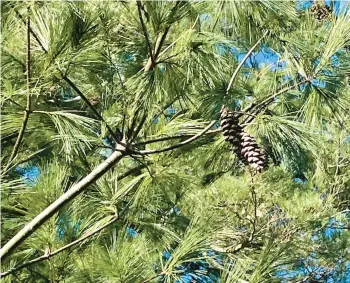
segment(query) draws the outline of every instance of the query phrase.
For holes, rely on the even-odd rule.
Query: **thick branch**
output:
[[[23,228],[8,242],[4,245],[0,251],[0,259],[4,260],[15,249],[34,232],[44,223],[52,216],[57,212],[66,204],[73,199],[79,194],[85,190],[88,186],[92,184],[115,165],[124,155],[124,150],[125,148],[118,144],[117,147],[121,151],[116,151],[112,153],[112,155],[99,165],[89,174],[76,184],[70,188],[67,192],[62,195],[55,201],[45,209]]]
[[[105,228],[112,224],[118,220],[118,217],[113,217],[112,219],[105,224],[98,228],[90,232],[76,240],[52,252],[50,252],[44,255],[24,263],[18,266],[14,267],[7,271],[0,274],[0,278],[6,277],[7,276],[15,272],[33,264],[42,261],[46,260],[70,248],[75,245],[80,243],[96,234]]]
[[[8,162],[4,170],[6,172],[9,168],[11,164],[11,163],[16,156],[18,151],[25,132],[29,117],[31,109],[30,85],[31,74],[30,69],[30,57],[31,53],[30,46],[30,29],[31,31],[30,24],[30,6],[28,6],[27,11],[28,12],[27,19],[27,58],[26,62],[27,76],[27,101],[26,108],[24,112],[24,115],[22,125],[18,134],[18,136]]]
[[[192,142],[196,140],[207,132],[216,122],[217,121],[212,121],[208,126],[199,133],[188,139],[178,144],[160,149],[152,150],[148,150],[136,151],[136,153],[143,155],[147,155],[151,154],[160,153],[172,150],[183,146]]]

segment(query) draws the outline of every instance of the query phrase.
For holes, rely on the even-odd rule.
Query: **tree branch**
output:
[[[170,27],[171,26],[168,26],[163,33],[159,36],[157,38],[154,50],[154,55],[153,60],[154,60],[153,62],[151,57],[150,57],[145,67],[144,68],[144,72],[149,72],[147,71],[153,70],[162,46],[169,31]],[[153,63],[154,61],[154,65]]]
[[[149,38],[147,30],[145,24],[143,20],[141,9],[141,4],[140,0],[136,0],[137,4],[139,17],[143,31],[145,37],[148,50],[152,65],[154,66],[155,64],[154,55],[153,57],[152,49]]]
[[[135,173],[142,172],[139,170],[146,168],[146,164],[141,164],[135,167],[130,169],[122,174],[117,176],[117,181],[119,181]]]
[[[24,263],[15,267],[14,267],[7,271],[0,274],[0,278],[3,278],[26,267],[38,262],[46,260],[70,248],[75,245],[80,243],[96,234],[105,228],[117,221],[119,219],[116,215],[116,217],[114,217],[109,221],[105,224],[98,228],[90,232],[76,240],[52,252],[50,252],[46,254]]]
[[[178,144],[160,149],[152,150],[148,150],[136,151],[134,152],[143,155],[147,155],[151,154],[160,153],[172,150],[183,146],[192,142],[196,140],[207,132],[216,122],[217,121],[212,121],[208,126],[199,133],[188,139]]]
[[[125,153],[125,149],[122,145],[118,144],[117,147],[118,150],[112,153],[113,154],[103,162],[96,167],[91,173],[86,176],[80,181],[74,185],[67,191],[38,215],[24,227],[9,241],[1,248],[0,253],[0,259],[3,260],[15,249],[34,232],[44,223],[52,216],[57,212],[66,204],[73,199],[79,194],[85,190],[88,186],[92,184],[97,180],[115,165],[120,159],[124,157]]]
[[[88,106],[93,112],[97,118],[105,124],[109,133],[112,137],[116,143],[119,143],[120,141],[118,137],[117,137],[115,133],[107,123],[101,115],[96,109],[90,102],[87,98],[73,82],[66,76],[62,74],[62,77],[71,87],[81,98]]]
[[[250,113],[255,115],[258,114],[261,110],[262,108],[266,107],[271,103],[273,102],[276,97],[306,82],[307,81],[302,81],[294,85],[292,85],[282,89],[276,93],[270,96],[257,104],[252,104],[243,109],[244,110],[240,111],[244,113],[253,110],[255,110]],[[249,123],[251,117],[249,117],[242,122],[244,123]]]
[[[30,88],[31,72],[30,58],[31,54],[30,45],[31,44],[30,39],[30,6],[28,6],[27,11],[27,58],[26,62],[27,76],[27,101],[26,108],[24,112],[24,115],[22,125],[18,134],[18,136],[8,162],[4,170],[5,173],[9,168],[10,167],[13,160],[16,156],[18,151],[25,132],[29,117],[31,109],[31,101]]]
[[[65,75],[62,72],[58,67],[57,70],[61,73],[63,80],[65,80],[81,98],[88,106],[99,120],[105,123],[106,126],[108,131],[113,138],[117,143],[120,142],[120,141],[114,132],[106,122],[104,119],[96,109],[89,101],[86,97],[72,81]],[[38,37],[33,30],[29,27],[28,31],[33,36],[40,46],[44,53],[48,54],[48,51],[43,45]],[[15,11],[19,18],[23,20],[23,16],[16,10]]]
[[[238,73],[241,68],[246,61],[248,59],[251,54],[260,43],[263,39],[269,32],[270,31],[266,31],[260,39],[255,43],[242,60],[237,67],[234,72],[231,78],[227,88],[226,91],[226,95],[227,95]]]
[[[41,42],[38,37],[35,33],[31,28],[30,26],[29,30],[32,35],[40,46],[42,50],[46,53],[48,52]],[[23,16],[18,12],[14,5],[11,5],[17,15],[23,22],[24,23],[26,23]]]
[[[193,137],[195,135],[184,134],[182,135],[169,136],[159,137],[157,138],[144,141],[141,141],[132,145],[136,147],[141,146],[153,143],[165,141],[177,139]],[[207,131],[205,134],[206,135],[214,135],[222,131],[220,127],[219,129]]]

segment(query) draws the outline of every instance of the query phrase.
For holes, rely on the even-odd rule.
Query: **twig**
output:
[[[47,50],[46,49],[41,42],[36,34],[31,28],[30,26],[29,29],[29,30],[32,35],[40,46],[42,50],[46,53],[47,53]],[[11,5],[17,15],[23,22],[24,24],[25,22],[24,17],[16,10],[14,5]]]
[[[217,121],[212,121],[208,126],[199,133],[188,139],[175,145],[167,147],[161,149],[149,150],[136,151],[136,153],[143,155],[147,155],[156,153],[160,153],[168,151],[181,147],[194,141],[206,133],[216,122]]]
[[[220,11],[217,16],[213,26],[211,30],[211,32],[213,32],[218,22],[220,14],[221,14],[221,12],[223,9],[226,3],[224,2],[226,1],[222,1],[221,4]]]
[[[261,109],[262,108],[266,107],[271,103],[273,102],[276,97],[302,84],[306,82],[305,80],[300,82],[295,85],[292,85],[282,89],[276,93],[270,96],[257,104],[252,104],[243,109],[241,112],[248,112],[254,109],[255,110],[251,113],[254,113],[254,115],[258,114]],[[243,121],[243,123],[247,123],[248,118]]]
[[[136,138],[141,130],[147,118],[147,116],[145,112],[142,117],[140,122],[137,127],[134,131],[132,131],[131,137],[131,141],[135,139],[136,139]]]
[[[29,161],[36,157],[36,155],[41,153],[42,152],[48,148],[46,147],[43,148],[31,154],[24,159],[18,161],[13,167],[17,167],[19,165]]]
[[[115,141],[117,143],[121,142],[120,141],[120,140],[116,135],[115,133],[107,123],[101,115],[96,109],[90,102],[87,98],[73,82],[66,76],[62,74],[62,77],[71,87],[81,98],[88,106],[93,112],[97,118],[105,124],[107,129],[109,133]]]
[[[144,141],[141,141],[132,145],[136,147],[141,146],[153,143],[165,141],[171,140],[185,138],[192,137],[195,135],[184,134],[182,135],[170,136],[166,136],[153,139]],[[222,131],[220,130],[222,129],[218,129],[214,130],[208,131],[204,134],[207,135],[214,135]]]
[[[141,164],[135,167],[130,169],[122,174],[117,176],[117,181],[119,181],[133,174],[138,172],[142,169],[146,168],[146,164]]]
[[[252,225],[253,223],[253,229],[250,236],[249,241],[250,242],[252,242],[254,238],[256,231],[257,212],[257,206],[258,206],[256,193],[254,187],[252,182],[252,184],[251,193],[254,205],[254,219]]]
[[[235,70],[233,74],[226,90],[226,95],[227,95],[238,73],[241,68],[246,61],[249,57],[251,54],[260,43],[263,39],[269,32],[270,31],[266,31],[263,35],[252,47],[248,52],[243,59],[239,64]]]
[[[145,37],[148,50],[152,65],[154,66],[155,64],[155,60],[152,51],[152,49],[148,34],[147,29],[143,20],[143,18],[141,10],[141,4],[140,0],[136,0],[137,4],[139,17],[143,31]]]
[[[19,132],[18,135],[16,142],[13,149],[8,162],[4,170],[5,173],[9,168],[13,160],[16,156],[18,151],[25,132],[29,117],[31,109],[31,101],[30,88],[31,72],[30,57],[31,53],[30,46],[31,42],[30,41],[30,6],[28,6],[27,11],[28,15],[27,16],[27,57],[26,63],[27,75],[27,101],[26,108],[24,112],[23,122]]]
[[[6,277],[7,276],[15,272],[33,264],[42,261],[46,260],[70,248],[75,245],[80,243],[88,238],[89,238],[96,234],[105,228],[117,221],[119,219],[117,216],[113,218],[110,221],[98,228],[90,232],[76,240],[52,252],[50,252],[44,255],[24,263],[18,266],[14,267],[7,271],[0,274],[0,278]]]

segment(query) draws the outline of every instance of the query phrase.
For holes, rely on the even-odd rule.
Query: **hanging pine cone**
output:
[[[237,115],[236,117],[232,111],[226,107],[221,108],[221,126],[222,130],[225,140],[229,142],[232,146],[234,152],[241,161],[246,165],[250,165],[255,172],[260,172],[268,167],[268,159],[266,154],[264,150],[257,144],[255,139],[248,134],[249,133],[244,132],[242,126],[239,125],[239,121]]]
[[[246,162],[257,172],[261,172],[263,169],[267,169],[268,167],[268,159],[266,154],[264,150],[257,144],[255,139],[247,133],[242,131],[241,136],[241,143],[242,145],[241,154]]]
[[[330,16],[332,12],[332,8],[331,7],[326,5],[323,3],[316,3],[311,7],[311,11],[314,15],[317,20],[322,21],[326,19]]]
[[[221,123],[220,123],[225,140],[231,144],[233,150],[241,161],[242,160],[241,150],[241,138],[240,136],[242,132],[242,128],[239,124],[239,120],[238,119],[230,109],[226,107],[222,107],[221,111],[221,115],[220,120],[221,118]]]

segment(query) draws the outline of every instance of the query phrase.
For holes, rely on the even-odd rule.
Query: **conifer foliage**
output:
[[[347,267],[350,260],[350,157],[350,93],[348,81],[350,66],[350,4],[343,1],[325,1],[331,8],[328,17],[315,16],[311,1],[280,1],[270,0],[248,1],[152,1],[142,0],[120,1],[1,1],[1,174],[1,282],[124,283],[178,283],[346,282]]]

